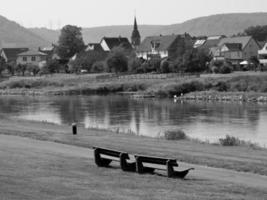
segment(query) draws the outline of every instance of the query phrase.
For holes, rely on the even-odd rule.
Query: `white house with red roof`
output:
[[[27,64],[36,65],[38,66],[42,63],[46,62],[47,58],[47,54],[44,53],[36,50],[28,50],[30,51],[23,52],[17,55],[16,63],[19,64]]]

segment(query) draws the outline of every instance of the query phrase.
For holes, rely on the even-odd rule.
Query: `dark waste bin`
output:
[[[77,124],[76,123],[72,123],[72,131],[73,135],[76,135],[77,133]]]

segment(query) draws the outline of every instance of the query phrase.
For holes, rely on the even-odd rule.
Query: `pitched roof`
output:
[[[260,48],[263,48],[267,42],[267,41],[257,41],[258,45],[259,43]]]
[[[239,43],[243,46],[242,47],[243,50],[252,38],[251,36],[242,36],[240,37],[234,37],[224,38],[219,42],[218,46],[221,46],[225,44],[226,43]]]
[[[229,50],[230,51],[238,51],[242,50],[242,44],[240,43],[226,43],[224,44]]]
[[[140,52],[151,51],[151,46],[153,42],[158,44],[159,45],[155,48],[160,51],[164,51],[168,50],[173,43],[176,39],[179,36],[175,35],[167,35],[163,36],[161,35],[159,36],[150,36],[145,38],[142,42],[137,50],[138,51]]]
[[[211,36],[210,38],[209,36],[203,45],[199,46],[199,48],[204,49],[209,49],[213,47],[215,47],[219,44],[222,39],[222,36]]]
[[[215,35],[211,36],[208,36],[207,40],[219,40],[225,37],[224,35]]]
[[[212,48],[217,46],[221,40],[221,39],[225,37],[226,36],[220,35],[216,35],[212,36],[208,36],[207,38],[203,38],[196,40],[195,45],[194,43],[194,48],[204,49],[208,51],[209,50]]]
[[[100,43],[89,43],[86,48],[85,51],[104,51]]]
[[[53,51],[55,47],[54,46],[50,46],[48,47],[40,47],[39,49],[42,51]]]
[[[205,39],[200,39],[196,40],[194,44],[194,48],[197,48],[203,45],[206,41]]]
[[[113,49],[115,47],[121,46],[126,49],[132,49],[132,47],[128,39],[129,38],[123,37],[103,37],[101,41],[104,40],[105,40],[106,44],[108,45],[109,49]]]
[[[39,56],[37,55],[42,56],[46,56],[47,54],[41,52],[36,50],[28,50],[28,51],[18,54],[18,56]]]
[[[17,55],[21,53],[30,50],[27,48],[2,48],[2,50],[4,53],[7,59],[7,61],[16,60],[17,56]]]

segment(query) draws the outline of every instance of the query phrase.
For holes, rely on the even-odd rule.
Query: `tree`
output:
[[[203,51],[195,49],[191,49],[193,50],[186,51],[184,55],[183,54],[182,62],[180,65],[184,72],[200,72],[204,71],[208,69],[208,64],[207,64],[210,60],[209,56]]]
[[[18,64],[16,67],[16,71],[22,74],[23,77],[27,68],[27,65],[23,64]]]
[[[53,73],[58,73],[59,71],[60,66],[59,61],[55,59],[50,59],[52,60],[48,60],[46,65],[48,73],[52,74]]]
[[[253,62],[254,71],[256,71],[258,66],[259,66],[260,63],[257,57],[258,56],[252,56],[252,58],[251,56],[249,60],[252,64]]]
[[[128,68],[129,72],[133,73],[137,73],[138,69],[140,68],[142,63],[141,63],[140,59],[136,58],[131,58],[129,61]]]
[[[160,72],[163,73],[170,73],[171,72],[170,65],[168,61],[169,60],[164,59],[166,60],[162,60],[160,64]]]
[[[32,75],[36,76],[36,73],[37,75],[40,70],[40,68],[36,65],[29,64],[28,66],[27,64],[27,72],[28,70],[31,74],[32,72]]]
[[[16,65],[15,61],[11,61],[13,62],[10,62],[6,64],[6,68],[11,75],[13,76],[15,73],[16,69]]]
[[[60,36],[59,35],[58,45],[56,49],[57,54],[58,54],[61,59],[68,59],[75,55],[77,53],[83,50],[85,46],[84,43],[82,36],[81,29],[80,27],[69,25],[67,25],[62,28]]]
[[[106,61],[108,69],[111,72],[116,72],[114,73],[122,72],[126,72],[128,69],[128,59],[125,54],[123,49],[120,47],[115,47],[117,48],[113,48],[111,52],[110,52]]]
[[[0,56],[0,77],[2,75],[2,71],[4,71],[6,67],[6,63],[4,58]]]
[[[259,26],[260,25],[256,26],[252,26],[244,30],[244,33],[247,35],[251,36],[258,41],[265,41],[267,38],[267,25],[263,26]]]

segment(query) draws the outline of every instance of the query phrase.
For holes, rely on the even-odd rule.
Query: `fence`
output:
[[[168,79],[172,78],[189,77],[200,77],[200,74],[198,73],[170,73],[166,74],[110,74],[100,75],[96,77],[96,79],[101,81],[106,80],[116,79],[123,80],[121,79],[125,80],[144,79]]]

